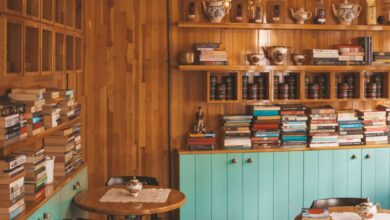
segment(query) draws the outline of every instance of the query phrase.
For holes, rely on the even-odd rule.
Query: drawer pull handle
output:
[[[74,190],[79,190],[82,186],[83,185],[79,182],[77,182],[73,187]]]
[[[50,220],[51,218],[51,214],[49,213],[44,213],[43,216],[43,220]]]
[[[234,159],[231,160],[232,165],[233,164],[235,164],[239,161],[238,160],[234,158]]]
[[[357,159],[359,157],[355,154],[354,154],[350,157],[353,159]]]
[[[247,163],[253,163],[253,159],[252,158],[248,158],[247,161]]]
[[[366,159],[371,159],[372,158],[371,154],[367,154],[366,157]]]

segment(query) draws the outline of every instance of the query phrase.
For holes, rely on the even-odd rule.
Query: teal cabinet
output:
[[[374,202],[379,202],[385,208],[390,208],[390,148],[371,148],[369,149],[329,150],[285,152],[248,153],[197,154],[180,156],[180,190],[186,194],[187,202],[180,211],[181,219],[224,220],[285,220],[294,219],[300,212],[303,207],[310,207],[313,200],[324,198],[341,197],[367,197]]]
[[[80,191],[87,190],[88,186],[87,169],[88,168],[84,168],[58,192],[51,198],[41,207],[28,218],[28,220],[41,220],[46,218],[58,220],[63,219],[69,219],[86,218],[88,217],[88,213],[79,209],[73,204],[72,200],[74,196]]]

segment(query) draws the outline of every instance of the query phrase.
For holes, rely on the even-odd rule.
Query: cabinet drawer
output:
[[[47,203],[39,209],[32,215],[27,219],[29,220],[52,220],[61,219],[61,216],[59,212],[60,196],[59,194],[54,195],[49,201],[45,202]]]

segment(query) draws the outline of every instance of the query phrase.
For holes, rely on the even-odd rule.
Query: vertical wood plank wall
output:
[[[85,94],[85,118],[87,157],[89,168],[90,187],[103,186],[109,176],[124,175],[146,175],[158,177],[162,185],[168,185],[168,122],[167,39],[167,27],[166,0],[104,0],[100,1],[88,0],[85,3],[85,41],[86,41],[84,90]]]

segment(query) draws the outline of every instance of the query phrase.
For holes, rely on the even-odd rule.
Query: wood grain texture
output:
[[[85,98],[85,119],[87,155],[89,167],[90,187],[93,188],[104,185],[110,176],[129,175],[140,175],[153,176],[158,178],[162,186],[168,186],[168,105],[167,40],[167,22],[166,1],[142,0],[111,0],[97,1],[87,0],[85,4],[85,41],[86,41],[84,90]]]

